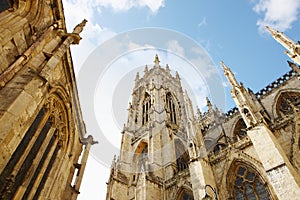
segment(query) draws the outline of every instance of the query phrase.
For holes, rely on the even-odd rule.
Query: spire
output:
[[[170,73],[170,69],[168,64],[166,64],[166,69],[167,73]]]
[[[197,113],[199,119],[202,115],[200,108],[197,106]]]
[[[300,65],[300,53],[299,48],[300,50],[300,44],[295,42],[281,32],[274,30],[267,26],[266,27],[266,28],[271,34],[274,39],[284,47],[288,50],[285,53],[295,62]]]
[[[148,67],[149,66],[145,65],[144,72],[145,75],[148,71]]]
[[[293,48],[292,47],[294,42],[289,38],[281,32],[278,31],[273,29],[268,26],[266,26],[266,28],[271,34],[273,38],[287,49]]]
[[[230,68],[226,66],[224,62],[222,61],[221,63],[223,68],[224,74],[226,77],[231,86],[234,87],[239,86],[239,85],[234,75],[230,69]]]
[[[206,97],[207,107],[208,107],[208,111],[211,112],[213,111],[213,108],[211,103],[208,97]]]
[[[139,72],[137,72],[135,80],[135,84],[137,84],[139,80]]]
[[[156,54],[154,62],[155,64],[155,66],[159,66],[160,61],[158,55]]]
[[[176,75],[175,75],[177,80],[180,80],[180,77],[178,71],[176,71]]]

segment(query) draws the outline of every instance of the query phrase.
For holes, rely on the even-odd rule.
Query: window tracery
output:
[[[266,186],[262,181],[260,177],[257,172],[250,167],[242,164],[238,164],[240,165],[237,165],[234,171],[233,182],[231,187],[233,191],[233,196],[235,200],[270,200],[270,197],[267,191]]]
[[[293,113],[293,110],[290,104],[292,103],[295,106],[299,106],[300,104],[300,93],[296,92],[283,92],[278,99],[276,107],[277,113],[280,115],[285,115]]]

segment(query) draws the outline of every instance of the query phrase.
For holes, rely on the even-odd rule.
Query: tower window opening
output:
[[[150,95],[146,93],[145,96],[145,98],[143,102],[142,115],[142,125],[146,124],[149,120],[149,113],[151,105],[150,99],[151,101]]]
[[[166,98],[167,111],[169,115],[169,118],[170,122],[175,124],[177,123],[176,112],[176,107],[173,99],[171,94],[169,93],[167,93]]]

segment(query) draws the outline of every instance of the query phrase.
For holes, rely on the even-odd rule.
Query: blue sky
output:
[[[290,70],[287,64],[288,57],[283,53],[285,49],[279,44],[265,31],[264,26],[268,25],[277,30],[282,31],[289,37],[295,41],[300,40],[300,22],[299,18],[300,0],[213,0],[209,1],[199,0],[182,1],[176,0],[63,0],[68,30],[71,32],[74,26],[86,18],[88,23],[82,34],[82,40],[80,45],[71,47],[76,75],[80,77],[80,73],[85,70],[85,62],[93,52],[111,38],[116,38],[122,33],[138,29],[153,27],[160,29],[165,29],[175,32],[183,38],[188,38],[199,45],[214,64],[215,68],[221,72],[220,62],[224,61],[236,75],[237,81],[242,81],[246,87],[250,87],[254,93]],[[110,164],[100,159],[92,152],[84,178],[79,199],[105,199],[106,187],[105,183],[108,178],[109,169],[106,167]],[[158,46],[132,43],[130,51],[120,53],[119,57],[110,63],[111,68],[120,69],[120,66],[131,65],[140,71],[142,64],[151,64]],[[106,140],[99,139],[100,147],[102,142],[114,142],[116,147],[120,142],[120,123],[109,121],[107,126],[116,128],[108,129],[112,133],[112,138]],[[169,64],[171,69],[176,67],[175,58],[167,54],[168,48],[164,51],[158,51],[162,65]],[[226,104],[224,109],[228,110],[235,105],[230,98],[229,88],[223,75],[221,75],[222,82],[225,92]],[[86,102],[82,101],[81,105],[88,133],[93,133],[97,140],[97,134],[90,124],[90,117],[85,112]],[[125,76],[132,76],[132,83],[135,77],[131,72],[137,73],[133,67],[116,76],[111,75],[114,82],[119,82]],[[187,49],[172,39],[172,50],[176,53],[186,55]],[[195,93],[196,102],[201,109],[205,109],[203,97],[207,94],[205,89],[201,94]],[[105,90],[96,90],[93,101],[98,101],[99,96],[106,96]],[[125,117],[115,121],[126,121],[126,107],[118,114]],[[187,87],[195,88],[198,83],[187,81]],[[98,121],[101,121],[101,111],[96,110]],[[144,49],[152,50],[146,53],[142,60]],[[186,62],[177,61],[181,66],[185,66]],[[182,80],[188,80],[190,75],[186,75]],[[101,79],[96,87],[101,89]],[[94,102],[95,108],[102,109],[98,105]],[[128,99],[124,98],[122,102],[128,103]],[[155,37],[146,34],[142,37]],[[129,96],[133,87],[130,87],[128,93]],[[116,84],[113,89],[120,87]],[[99,59],[104,58],[99,55]],[[199,85],[203,84],[199,80]],[[102,116],[107,115],[102,112]],[[108,153],[112,160],[112,155]],[[180,71],[180,67],[176,70]]]

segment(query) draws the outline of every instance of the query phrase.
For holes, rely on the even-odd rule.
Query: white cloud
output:
[[[115,11],[126,11],[132,8],[140,8],[145,7],[150,9],[153,13],[157,12],[160,8],[164,6],[164,0],[94,0],[94,2],[96,6],[105,7],[109,7],[113,9]]]
[[[168,50],[181,56],[184,56],[185,54],[184,49],[179,43],[177,40],[171,40],[167,42],[167,48]]]
[[[257,23],[260,32],[264,32],[265,30],[265,26],[267,25],[280,31],[284,31],[291,28],[292,27],[292,23],[296,21],[299,13],[300,5],[300,0],[260,0],[254,5],[253,9],[256,13],[264,15],[264,18],[257,21]]]

